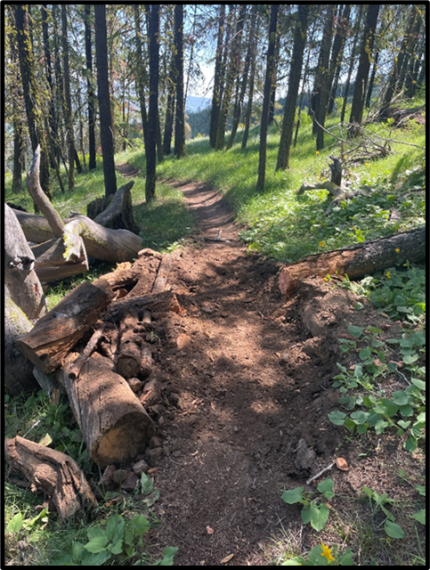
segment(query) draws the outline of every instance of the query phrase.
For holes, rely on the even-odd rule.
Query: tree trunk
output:
[[[279,286],[281,293],[287,297],[291,296],[298,287],[300,279],[312,276],[324,277],[328,274],[348,275],[350,279],[356,279],[379,270],[398,265],[400,259],[407,259],[412,263],[419,263],[425,260],[426,250],[425,228],[420,228],[376,240],[366,242],[332,251],[308,256],[297,262],[288,265],[281,270],[279,277]],[[397,248],[400,252],[396,252]]]
[[[49,497],[51,503],[56,510],[62,523],[77,515],[81,515],[89,509],[97,507],[97,501],[84,475],[74,460],[64,453],[16,436],[14,439],[5,439],[5,457],[11,468],[24,474],[31,484],[31,488],[42,492]]]
[[[252,53],[255,41],[255,27],[257,11],[257,5],[253,4],[248,42],[248,47],[244,65],[242,81],[237,105],[235,106],[235,110],[231,134],[227,146],[227,150],[233,146],[241,114],[242,114],[243,105],[247,84],[248,76]]]
[[[372,55],[375,35],[380,4],[369,4],[364,32],[362,42],[359,64],[356,77],[352,104],[348,130],[348,138],[356,137],[359,132],[362,120],[371,59]]]
[[[97,320],[112,298],[112,294],[88,282],[84,282],[69,293],[52,309],[43,317],[39,319],[32,330],[17,340],[17,345],[30,361],[47,375],[62,365],[63,360],[68,353]]]
[[[163,151],[166,156],[171,153],[171,144],[172,140],[174,119],[175,99],[175,75],[174,62],[175,58],[173,49],[170,62],[170,72],[167,80],[168,84],[167,88],[168,92],[165,121],[165,126],[163,140]]]
[[[149,87],[149,115],[147,125],[146,169],[146,178],[145,193],[146,201],[149,202],[155,198],[156,178],[156,143],[158,104],[159,60],[159,27],[160,23],[159,12],[160,5],[154,4],[151,7],[150,18],[149,41],[150,74]]]
[[[126,463],[145,451],[150,438],[155,434],[155,427],[152,421],[124,378],[114,371],[114,366],[110,359],[97,353],[90,357],[83,367],[77,380],[72,380],[67,373],[77,357],[77,353],[71,353],[66,358],[64,368],[58,371],[56,376],[67,392],[72,410],[82,432],[89,453],[93,461],[103,468],[114,463]]]
[[[306,43],[308,15],[310,7],[308,4],[302,4],[298,6],[297,20],[294,37],[293,51],[290,68],[288,93],[286,98],[282,128],[277,160],[276,170],[289,168],[289,163],[296,105],[300,81],[304,48]]]
[[[84,4],[84,22],[85,28],[84,32],[85,36],[85,47],[87,78],[88,118],[89,151],[89,170],[92,170],[96,168],[96,154],[95,131],[95,99],[93,81],[92,50],[91,27],[90,21],[91,13],[91,4]]]
[[[277,23],[277,19],[279,4],[272,4],[270,14],[269,37],[269,42],[267,56],[267,62],[262,113],[260,131],[259,164],[257,186],[257,191],[262,191],[265,183],[266,159],[268,122],[268,112],[270,97],[270,92],[273,78],[274,68],[274,57]]]
[[[102,4],[95,4],[95,32],[96,54],[97,78],[99,108],[100,120],[100,134],[103,157],[103,167],[105,187],[105,195],[107,196],[115,194],[117,189],[114,156],[114,146],[112,128],[110,103],[108,73],[107,42],[106,15],[106,5]]]
[[[240,63],[240,44],[244,25],[244,21],[246,10],[246,4],[241,4],[234,37],[232,44],[230,59],[227,74],[223,99],[219,117],[216,137],[215,150],[223,150],[225,143],[225,134],[227,119],[231,101],[235,79],[239,71]]]
[[[350,64],[348,69],[347,80],[346,80],[342,106],[340,122],[343,123],[345,115],[348,96],[353,68],[354,68],[356,59],[356,51],[358,40],[360,33],[360,26],[363,10],[363,4],[358,5],[358,12],[356,20],[356,24],[357,28],[354,38],[350,56]]]
[[[73,118],[71,98],[70,83],[69,58],[68,53],[67,26],[67,8],[65,4],[61,4],[62,33],[63,62],[64,80],[64,93],[65,97],[64,102],[64,112],[67,137],[68,161],[69,166],[68,177],[68,185],[69,191],[73,191],[75,184],[75,174],[74,170],[75,166],[75,148],[74,137]]]
[[[221,90],[221,71],[223,48],[223,40],[225,20],[225,4],[221,4],[219,10],[217,43],[215,61],[214,85],[213,90],[210,123],[209,141],[212,148],[215,148],[216,140],[216,136],[221,105],[221,98],[220,94]]]
[[[31,322],[20,308],[13,301],[7,288],[5,286],[5,309],[4,332],[4,384],[8,392],[15,396],[23,392],[31,391],[38,387],[36,380],[33,374],[33,365],[20,351],[15,344],[18,336],[28,333],[33,326]]]
[[[17,41],[21,75],[27,119],[32,148],[34,153],[39,143],[41,146],[41,168],[40,177],[42,189],[51,201],[52,195],[49,182],[49,156],[46,142],[43,132],[42,110],[40,104],[40,96],[34,68],[34,62],[30,32],[28,6],[20,4],[14,6],[15,19],[17,31]]]
[[[139,5],[135,4],[133,6],[134,12],[136,43],[136,56],[137,62],[136,77],[137,89],[139,100],[141,115],[143,138],[145,147],[145,151],[147,154],[147,117],[145,97],[145,86],[147,81],[146,72],[146,66],[143,60],[143,55],[141,35],[140,26],[141,28]]]
[[[79,235],[76,242],[73,246],[76,251],[71,260],[66,258],[70,256],[70,244],[68,252],[63,239],[64,238],[57,238],[32,247],[32,252],[36,257],[34,269],[41,282],[47,283],[60,280],[75,275],[83,273],[89,270],[88,260],[85,247],[82,239]]]
[[[253,98],[255,79],[256,55],[256,41],[254,41],[251,48],[250,78],[249,83],[249,89],[248,100],[244,123],[245,123],[244,131],[242,141],[242,149],[246,148],[248,139],[251,119]],[[253,8],[254,11],[254,5]]]
[[[368,108],[370,107],[372,94],[376,73],[376,72],[378,65],[379,54],[379,50],[378,50],[375,55],[371,74],[365,102],[365,107]]]
[[[327,115],[331,114],[333,110],[334,104],[343,56],[345,40],[348,30],[347,26],[349,21],[351,6],[350,4],[345,4],[342,15],[340,15],[341,5],[339,9],[339,16],[336,27],[336,34],[333,42],[332,55],[330,67],[329,85],[330,95],[327,110]]]
[[[23,231],[14,213],[10,207],[5,204],[5,216],[4,220],[5,242],[5,257],[4,261],[5,279],[5,283],[8,288],[12,299],[21,309],[29,319],[36,319],[46,313],[46,303],[42,287],[39,279],[34,270],[34,256],[27,242]]]
[[[271,90],[269,103],[268,120],[268,125],[271,125],[273,123],[275,112],[276,99],[277,77],[277,71],[279,63],[280,50],[281,36],[279,27],[278,27],[275,46],[274,63],[274,72],[273,81],[271,86]]]
[[[183,35],[183,5],[175,2],[174,33],[174,42],[176,53],[175,61],[176,77],[176,108],[175,131],[175,154],[178,159],[186,156],[185,128],[184,73]]]

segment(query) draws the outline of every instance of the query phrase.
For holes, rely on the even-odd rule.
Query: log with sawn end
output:
[[[91,458],[102,468],[114,463],[125,463],[144,451],[150,439],[155,433],[155,425],[137,398],[124,378],[114,371],[114,365],[110,359],[95,352],[84,364],[77,379],[72,381],[68,373],[78,354],[72,352],[66,357],[63,368],[56,371],[56,378],[66,391],[74,415],[80,427]]]

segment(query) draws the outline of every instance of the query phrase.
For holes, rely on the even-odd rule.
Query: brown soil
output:
[[[351,466],[348,472],[334,469],[325,475],[334,478],[336,492],[353,498],[364,484],[391,496],[406,496],[411,487],[398,480],[396,473],[404,455],[399,439],[389,440],[386,449],[377,448],[377,438],[365,437],[366,454],[359,445],[350,446],[344,438],[344,431],[330,423],[326,414],[338,408],[339,392],[331,386],[331,378],[339,372],[335,362],[342,361],[337,338],[346,333],[348,324],[376,324],[390,337],[400,328],[367,305],[363,311],[354,311],[355,297],[348,292],[320,279],[307,279],[295,297],[285,302],[277,286],[278,264],[249,252],[237,237],[239,229],[220,193],[201,183],[169,182],[181,190],[194,212],[201,231],[184,249],[176,253],[168,281],[183,309],[182,314],[171,313],[157,324],[158,343],[154,344],[155,376],[161,383],[164,404],[151,410],[156,422],[160,446],[148,450],[145,458],[152,468],[156,467],[155,482],[161,499],[153,506],[162,523],[148,538],[153,546],[179,546],[174,565],[263,565],[268,563],[266,544],[284,528],[292,531],[300,526],[300,507],[286,505],[281,499],[282,488],[306,487],[306,480],[331,463],[335,456],[343,456]],[[301,539],[304,547],[307,543],[307,526]],[[349,510],[345,502],[337,507]]]

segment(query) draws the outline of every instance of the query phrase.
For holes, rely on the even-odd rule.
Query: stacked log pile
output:
[[[161,402],[160,386],[153,374],[152,344],[154,337],[155,321],[170,311],[178,313],[181,309],[175,294],[168,290],[167,279],[171,263],[171,255],[164,256],[149,249],[140,251],[137,261],[118,264],[115,271],[102,276],[91,283],[85,282],[78,286],[15,342],[17,347],[41,374],[55,379],[61,389],[65,391],[92,460],[106,472],[103,482],[113,484],[111,476],[119,470],[122,474],[114,477],[122,487],[136,483],[138,474],[150,468],[142,460],[147,447],[153,447],[156,431],[155,424],[147,410]],[[40,481],[45,471],[36,468],[39,483],[35,486],[34,469],[24,460],[13,460],[13,467],[21,471],[37,489],[57,489],[51,481]],[[8,449],[17,443],[8,440]],[[58,461],[64,463],[64,458],[58,456]],[[36,451],[32,449],[32,462]],[[73,503],[80,504],[79,497]]]

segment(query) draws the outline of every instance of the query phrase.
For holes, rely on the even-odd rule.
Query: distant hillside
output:
[[[211,99],[206,97],[187,96],[186,105],[186,113],[194,113],[198,112],[207,108],[211,105]]]

